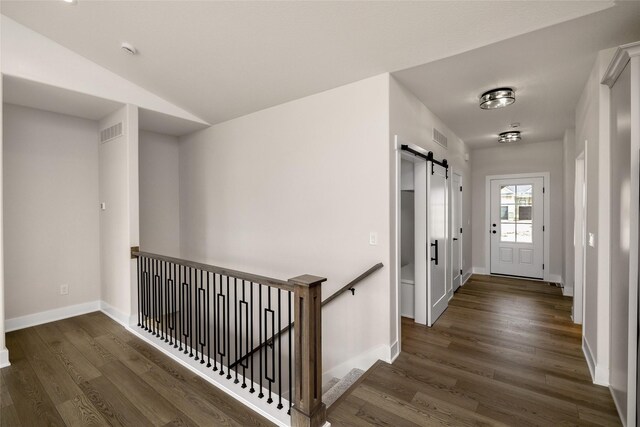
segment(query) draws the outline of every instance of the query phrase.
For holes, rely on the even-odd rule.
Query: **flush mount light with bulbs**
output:
[[[483,93],[480,97],[479,101],[480,103],[479,105],[481,109],[490,110],[504,107],[513,104],[515,101],[515,91],[511,88],[496,88]]]
[[[522,140],[520,131],[506,131],[508,132],[503,132],[499,134],[499,143],[503,143],[516,142]]]

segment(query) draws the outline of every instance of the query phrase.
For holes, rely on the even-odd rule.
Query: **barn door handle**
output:
[[[459,239],[454,237],[453,240],[453,241],[457,241]]]
[[[435,265],[438,265],[438,240],[435,240],[435,243],[431,243],[431,247],[434,247],[435,257],[433,257],[432,256],[431,261],[435,261]]]

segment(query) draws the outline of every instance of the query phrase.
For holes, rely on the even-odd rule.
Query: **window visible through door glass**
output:
[[[502,242],[527,243],[532,243],[532,225],[533,220],[532,216],[533,200],[533,187],[530,183],[525,185],[513,185],[501,186],[500,190],[501,194],[500,219],[501,223],[501,233],[500,237]]]

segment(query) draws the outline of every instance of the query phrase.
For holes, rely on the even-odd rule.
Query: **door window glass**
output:
[[[502,242],[527,243],[532,243],[533,211],[533,185],[529,184],[521,185],[508,185],[500,187],[501,201],[500,212],[501,230],[500,237]]]

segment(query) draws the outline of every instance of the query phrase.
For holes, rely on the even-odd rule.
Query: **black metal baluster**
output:
[[[160,337],[162,340],[162,326],[161,322],[162,316],[162,285],[161,281],[162,267],[162,261],[157,261],[157,267],[156,274],[154,277],[155,281],[156,299],[156,337]]]
[[[227,317],[226,306],[226,298],[223,292],[223,277],[220,273],[218,283],[219,281],[218,308],[218,317],[220,321],[221,328],[218,332],[218,353],[220,356],[220,375],[224,375],[224,358],[226,354],[227,343],[226,336],[226,321]]]
[[[178,312],[178,307],[177,300],[178,302],[178,297],[177,293],[179,288],[178,285],[178,265],[173,263],[173,274],[172,303],[172,314],[173,336],[173,342],[174,348],[178,348],[178,342],[179,332],[177,322],[178,324],[178,318],[177,320]]]
[[[198,271],[196,268],[195,273],[194,291],[195,295],[195,334],[196,340],[195,357],[195,361],[199,360],[198,354],[200,337],[200,315],[199,296],[198,275]]]
[[[168,273],[167,294],[168,292],[167,301],[167,336],[169,345],[174,345],[175,327],[174,313],[175,311],[175,275],[174,271],[175,263],[168,263]]]
[[[272,288],[267,286],[267,294],[268,298],[267,301],[268,307],[265,313],[265,337],[269,336],[267,332],[268,323],[267,320],[267,315],[271,315],[271,341],[266,346],[271,349],[271,377],[268,375],[269,369],[267,369],[267,359],[269,351],[265,351],[265,377],[268,383],[268,396],[267,403],[269,404],[273,402],[272,395],[272,383],[274,382],[275,354],[275,348],[273,334],[274,336],[275,322],[275,318],[273,310],[271,308],[272,303],[271,302],[272,297],[271,292]]]
[[[200,334],[198,339],[200,347],[200,356],[201,364],[205,364],[204,352],[204,348],[206,344],[206,330],[207,332],[206,323],[207,319],[205,315],[206,310],[205,303],[206,292],[204,287],[204,283],[203,276],[204,272],[200,269],[200,284],[198,292],[199,299],[198,303],[199,311],[198,323],[200,324]]]
[[[249,326],[248,322],[249,318],[249,312],[248,314],[249,307],[246,301],[246,285],[245,280],[242,280],[242,296],[241,307],[244,307],[244,327],[242,324],[242,310],[240,310],[241,318],[240,317],[241,323],[240,328],[242,332],[242,336],[244,339],[244,352],[242,349],[242,341],[240,345],[241,349],[240,354],[243,359],[241,364],[243,369],[242,378],[243,376],[243,381],[242,388],[247,388],[246,379],[246,370],[248,366],[248,361],[245,355],[247,355],[251,348],[249,346]]]
[[[138,321],[137,326],[140,327],[141,325],[141,320],[142,316],[141,311],[141,264],[142,261],[140,256],[136,260],[137,274],[138,284],[137,282],[138,302]]]
[[[211,344],[210,340],[211,336],[210,329],[211,325],[210,308],[210,274],[211,273],[207,272],[206,304],[206,326],[207,330],[206,334],[207,350],[207,368],[211,367],[211,360],[210,356]]]
[[[259,352],[259,393],[258,398],[264,398],[263,389],[263,356],[262,358],[263,352],[263,347],[261,344],[263,343],[262,324],[262,284],[258,284],[259,298],[259,312],[258,316],[259,320],[259,341],[260,345]]]
[[[218,342],[217,342],[219,334],[218,333],[219,323],[217,306],[218,304],[218,296],[216,288],[216,275],[214,272],[213,277],[213,295],[214,299],[213,310],[213,334],[214,356],[214,364],[213,371],[217,371],[217,362]]]
[[[146,265],[145,289],[145,317],[144,321],[145,327],[145,331],[150,331],[151,326],[150,323],[150,312],[151,306],[150,302],[151,298],[150,293],[151,285],[150,287],[151,279],[151,259],[147,258],[145,263]]]
[[[250,304],[249,311],[250,319],[249,328],[251,337],[250,338],[251,348],[255,347],[254,346],[254,324],[253,320],[254,302],[254,283],[250,281]],[[251,384],[250,393],[255,393],[254,382],[254,358],[253,354],[250,358],[250,362],[251,366],[250,370],[251,380]],[[249,350],[249,347],[246,349]]]
[[[282,409],[283,405],[282,404],[282,347],[281,349],[282,338],[278,336],[278,394],[279,402],[276,409]],[[278,332],[282,330],[281,317],[282,319],[281,302],[281,289],[278,289],[277,293],[278,297]]]
[[[226,275],[227,307],[226,332],[227,336],[227,351],[226,349],[227,355],[227,379],[232,379],[230,366],[231,366],[230,358],[231,354],[230,349],[230,294],[230,284],[229,277]]]
[[[156,334],[156,324],[155,320],[156,312],[155,314],[156,306],[156,300],[157,296],[155,292],[155,284],[156,268],[157,260],[153,259],[152,262],[150,278],[151,281],[150,286],[150,292],[151,314],[150,322],[151,322],[150,332],[154,335]]]
[[[289,394],[288,398],[289,402],[289,408],[287,413],[289,414],[292,406],[293,398],[292,386],[293,382],[292,369],[292,364],[294,359],[292,351],[292,342],[293,328],[290,328],[288,332],[288,344],[289,350],[288,354],[289,376]],[[291,325],[292,323],[292,306],[291,302],[292,298],[292,292],[288,290],[288,324]]]
[[[189,271],[188,299],[189,338],[189,356],[193,358],[193,334],[194,336],[193,329],[193,297],[193,293],[192,289],[194,289],[193,282],[193,270],[190,266]]]
[[[234,325],[235,333],[234,335],[235,341],[234,345],[235,349],[235,353],[234,357],[235,361],[235,378],[234,383],[237,384],[239,383],[238,374],[238,368],[237,363],[239,359],[239,330],[238,326],[239,308],[238,291],[237,280],[234,276]]]
[[[183,342],[185,325],[184,324],[184,285],[183,281],[184,275],[184,266],[179,266],[178,271],[179,269],[179,305],[180,303],[179,312],[179,351],[183,351]]]

